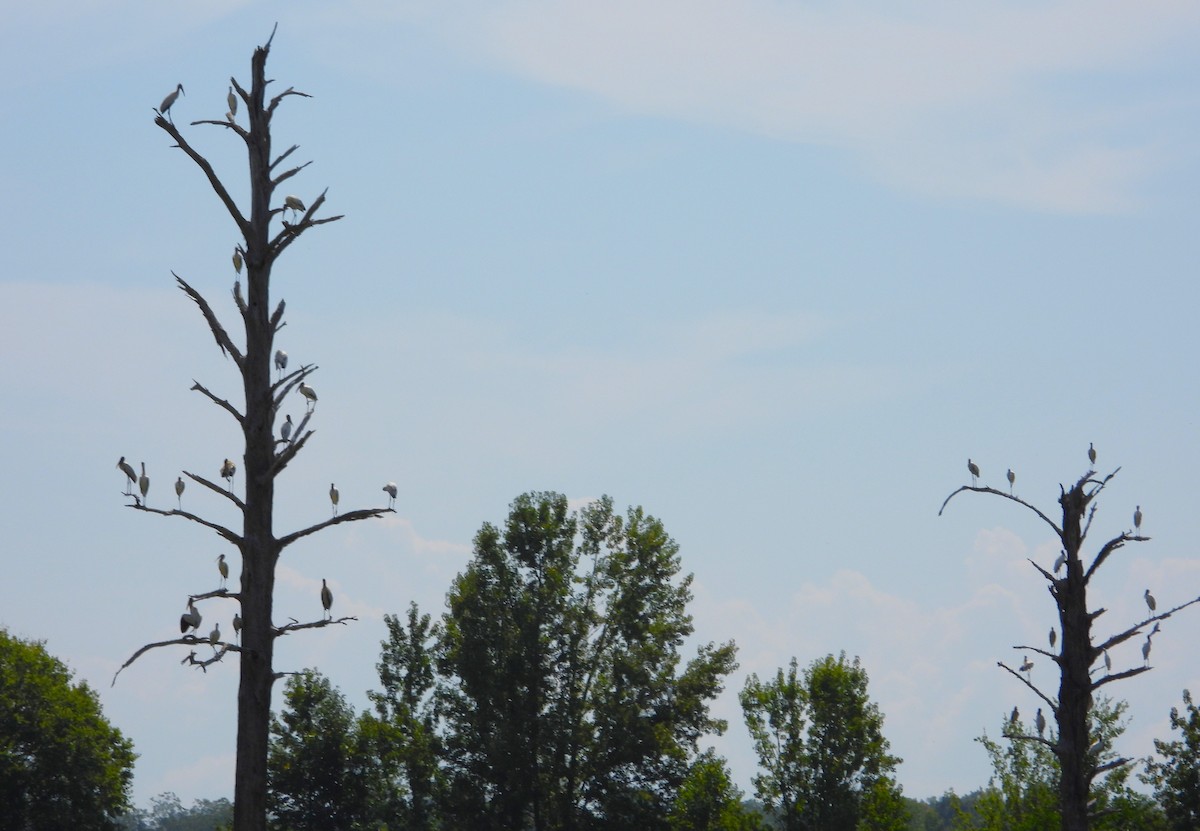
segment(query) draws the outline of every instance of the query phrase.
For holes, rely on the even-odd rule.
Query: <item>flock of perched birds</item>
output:
[[[1160,631],[1160,625],[1157,621],[1142,646],[1142,656],[1148,667],[1152,646],[1152,637]],[[978,487],[978,480],[981,474],[978,464],[968,457],[967,468],[972,478],[972,487]],[[1151,615],[1156,612],[1157,602],[1148,587],[1144,593],[1144,600]],[[1139,534],[1143,518],[1143,514],[1138,504],[1132,517],[1135,535]],[[1039,736],[1043,735],[1046,725],[1046,720],[1040,707],[1035,718],[1035,725]],[[1030,677],[1035,664],[1028,656],[1024,656],[1019,671]],[[1054,565],[1053,570],[1056,574],[1066,564],[1067,554],[1063,550]],[[1054,649],[1058,640],[1058,634],[1055,628],[1051,627],[1048,634],[1049,648]],[[1089,463],[1095,465],[1097,454],[1094,443],[1090,442],[1087,452]],[[1005,473],[1012,496],[1016,476],[1010,467]],[[1112,672],[1112,660],[1107,651],[1102,650],[1106,672]],[[1019,709],[1014,706],[1009,721],[1015,723],[1019,718]]]

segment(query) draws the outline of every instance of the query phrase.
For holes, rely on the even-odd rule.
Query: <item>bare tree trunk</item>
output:
[[[271,381],[275,334],[283,325],[283,302],[271,311],[270,278],[274,262],[303,232],[341,217],[313,218],[325,200],[323,193],[306,208],[290,196],[281,207],[271,208],[275,189],[307,166],[303,164],[278,173],[276,169],[297,147],[293,146],[272,160],[270,121],[279,102],[289,96],[309,97],[289,87],[268,100],[265,68],[272,37],[253,53],[249,91],[231,78],[230,111],[224,119],[192,122],[231,130],[244,141],[248,154],[251,211],[246,218],[206,158],[194,149],[171,121],[160,114],[155,121],[201,169],[237,226],[243,241],[235,250],[234,268],[246,270],[247,292],[243,297],[239,281],[234,283],[234,298],[244,323],[244,354],[217,318],[204,296],[176,274],[178,285],[199,307],[220,349],[235,362],[243,380],[244,412],[196,382],[193,387],[235,418],[242,428],[245,448],[243,458],[244,501],[203,477],[184,471],[189,478],[232,502],[243,514],[241,534],[187,511],[151,509],[134,495],[131,507],[150,513],[182,517],[212,529],[240,551],[242,566],[239,592],[224,589],[190,596],[189,603],[217,596],[239,601],[242,627],[239,644],[213,642],[213,657],[198,660],[194,650],[183,662],[204,668],[234,651],[240,659],[234,801],[234,831],[265,831],[267,824],[267,763],[272,686],[277,675],[273,666],[274,639],[298,630],[346,623],[352,616],[276,626],[273,621],[275,570],[280,554],[290,543],[332,525],[379,516],[393,511],[388,507],[348,511],[277,539],[273,526],[274,481],[313,434],[307,429],[311,407],[288,443],[274,441],[277,406],[317,368],[309,364]],[[144,645],[118,670],[118,674],[147,650],[161,646],[209,644],[194,633],[174,640]],[[235,115],[238,100],[244,105],[248,127],[240,126]],[[271,222],[279,213],[283,228],[271,236]],[[291,224],[285,220],[287,209],[293,211]]]

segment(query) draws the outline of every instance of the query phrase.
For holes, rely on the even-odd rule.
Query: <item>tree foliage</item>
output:
[[[273,825],[283,831],[349,831],[367,826],[372,814],[372,780],[375,768],[366,747],[354,713],[341,693],[322,675],[314,670],[306,670],[289,677],[284,693],[286,709],[272,720],[268,764],[269,778],[268,803]]]
[[[708,706],[735,665],[733,643],[705,646],[682,668],[680,648],[693,629],[686,607],[691,598],[689,577],[679,578],[679,549],[658,520],[635,508],[620,517],[607,496],[573,513],[560,493],[529,493],[514,500],[504,529],[486,523],[475,537],[474,556],[449,593],[438,669],[445,682],[440,697],[446,732],[447,809],[459,824],[479,829],[624,827],[661,828],[703,735],[723,730],[725,725],[709,715]]]
[[[1038,831],[1057,827],[1062,823],[1059,782],[1061,766],[1053,750],[1057,737],[1052,731],[1045,742],[1027,741],[1028,730],[1021,718],[1004,720],[1001,733],[1007,740],[1002,744],[984,735],[977,739],[988,754],[993,774],[975,804],[971,815],[960,813],[958,828],[979,831]],[[1130,767],[1116,763],[1120,758],[1114,750],[1116,740],[1124,733],[1127,704],[1101,697],[1091,711],[1089,731],[1091,740],[1088,751],[1092,764],[1107,771],[1094,784],[1092,801],[1093,827],[1099,831],[1152,831],[1163,826],[1161,812],[1149,798],[1133,790],[1129,785]]]
[[[1174,706],[1170,712],[1170,725],[1173,733],[1178,732],[1180,737],[1169,741],[1155,739],[1154,744],[1157,757],[1148,758],[1142,780],[1154,787],[1155,794],[1163,808],[1170,828],[1174,831],[1189,831],[1200,828],[1200,710],[1193,701],[1190,691],[1185,689],[1183,695],[1184,713]]]
[[[42,643],[17,638],[0,628],[0,825],[13,831],[65,828],[102,831],[119,827],[119,817],[128,810],[134,755],[131,741],[104,718],[97,695],[86,682],[72,683],[72,673],[62,662],[48,653]]]
[[[725,761],[709,749],[696,758],[678,791],[668,819],[670,831],[756,831],[761,827],[762,817],[744,806],[740,789],[733,784]]]
[[[854,831],[864,820],[879,828],[904,828],[908,818],[898,785],[890,776],[901,760],[889,753],[889,744],[882,734],[883,715],[867,694],[868,677],[858,658],[848,662],[844,653],[816,660],[799,676],[794,658],[786,674],[781,668],[773,681],[763,682],[752,673],[740,694],[743,713],[759,757],[760,772],[754,779],[757,794],[764,803],[777,811],[786,830]]]
[[[227,831],[232,825],[233,806],[229,800],[223,798],[215,800],[196,799],[190,808],[185,808],[177,795],[172,792],[165,792],[152,798],[150,810],[136,809],[122,819],[121,831]]]
[[[437,804],[442,789],[439,762],[442,744],[439,733],[433,694],[436,680],[436,643],[441,631],[428,614],[421,615],[416,604],[412,602],[407,615],[407,626],[395,615],[384,615],[389,637],[382,644],[381,661],[376,665],[383,691],[368,693],[376,710],[362,719],[364,737],[380,768],[379,786],[383,789],[376,799],[378,817],[390,827],[424,831],[437,827]]]

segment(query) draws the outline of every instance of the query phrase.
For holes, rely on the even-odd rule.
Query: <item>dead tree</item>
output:
[[[240,586],[235,593],[224,589],[190,595],[189,602],[218,598],[239,603],[242,629],[239,644],[195,631],[178,639],[145,644],[120,669],[125,668],[148,650],[177,644],[191,650],[183,662],[203,669],[233,652],[240,661],[234,814],[234,831],[265,831],[268,736],[272,685],[282,674],[273,667],[274,640],[297,630],[347,623],[347,617],[275,625],[272,614],[276,564],[286,546],[330,526],[392,513],[390,507],[346,511],[306,528],[277,537],[273,525],[274,483],[315,432],[307,427],[316,406],[310,406],[288,441],[275,441],[275,416],[288,394],[312,392],[303,383],[318,367],[306,364],[271,381],[274,335],[285,325],[283,300],[271,311],[270,279],[275,262],[297,239],[316,226],[339,220],[341,216],[317,217],[326,200],[323,192],[306,207],[297,197],[276,198],[276,190],[308,164],[280,170],[280,166],[298,147],[294,145],[272,158],[271,119],[286,97],[310,97],[290,87],[268,98],[265,68],[273,36],[254,51],[248,90],[232,78],[228,112],[222,119],[192,121],[192,126],[209,125],[233,133],[246,144],[249,162],[249,214],[244,214],[207,159],[191,145],[174,123],[159,111],[154,121],[199,168],[235,223],[240,239],[232,256],[237,275],[232,293],[244,326],[244,344],[236,344],[203,295],[179,275],[174,275],[179,288],[198,306],[220,350],[233,361],[241,375],[244,397],[243,410],[197,382],[191,387],[236,420],[244,436],[243,474],[244,498],[198,474],[183,471],[189,480],[233,504],[243,517],[241,530],[230,529],[184,509],[164,510],[148,507],[144,498],[128,495],[135,510],[190,520],[214,531],[241,554]],[[244,264],[246,285],[244,295],[239,281]]]
[[[1089,610],[1087,592],[1090,580],[1104,562],[1127,543],[1150,541],[1136,527],[1106,541],[1086,566],[1082,549],[1098,507],[1092,501],[1119,472],[1120,467],[1102,478],[1091,468],[1068,490],[1060,485],[1061,526],[1038,508],[1009,492],[967,484],[949,494],[939,511],[939,517],[953,497],[965,491],[990,494],[1012,501],[1035,513],[1059,538],[1062,552],[1051,571],[1030,559],[1031,564],[1048,582],[1048,590],[1057,605],[1061,635],[1058,652],[1031,645],[1015,645],[1013,649],[1040,654],[1059,666],[1060,684],[1056,700],[1032,683],[1030,677],[1000,661],[997,665],[1015,677],[1048,705],[1058,725],[1058,736],[1053,740],[1036,735],[1004,734],[1007,738],[1044,744],[1053,752],[1060,765],[1059,795],[1062,831],[1088,831],[1092,820],[1104,814],[1104,808],[1089,804],[1091,788],[1096,777],[1133,760],[1120,757],[1102,764],[1098,761],[1104,748],[1095,745],[1088,732],[1094,692],[1108,684],[1150,671],[1148,660],[1145,665],[1113,672],[1107,650],[1142,634],[1144,627],[1155,624],[1147,639],[1159,631],[1159,622],[1188,606],[1200,602],[1200,597],[1160,613],[1152,609],[1149,617],[1095,643],[1091,626],[1107,609]],[[1089,459],[1094,462],[1094,450],[1089,447]]]

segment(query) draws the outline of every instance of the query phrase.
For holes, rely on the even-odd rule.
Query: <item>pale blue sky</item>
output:
[[[1193,473],[1199,466],[1196,310],[1200,7],[1188,2],[830,3],[539,0],[169,5],[131,2],[16,4],[0,10],[0,185],[5,267],[0,274],[0,440],[12,474],[0,484],[7,533],[0,625],[47,645],[99,689],[106,714],[137,743],[137,802],[168,788],[187,800],[231,793],[236,665],[190,672],[167,650],[145,655],[110,689],[111,672],[142,643],[171,636],[188,593],[214,588],[219,540],[196,526],[124,510],[116,457],[148,463],[152,504],[167,505],[179,469],[215,475],[223,458],[240,454],[233,422],[189,390],[193,379],[233,396],[238,382],[169,271],[188,277],[229,318],[234,229],[195,168],[152,123],[152,108],[180,81],[175,122],[223,116],[228,76],[247,79],[250,54],[279,21],[268,74],[315,97],[288,100],[276,120],[276,145],[314,162],[289,188],[307,201],[328,186],[330,210],[348,218],[307,235],[276,268],[274,291],[289,303],[280,343],[297,362],[319,363],[316,436],[279,484],[279,532],[323,518],[333,480],[346,507],[383,504],[387,479],[400,485],[397,517],[333,530],[292,548],[281,563],[278,618],[314,616],[322,576],[358,625],[283,639],[278,669],[317,665],[361,708],[372,686],[384,614],[417,602],[436,613],[483,520],[501,521],[513,496],[535,488],[644,505],[681,542],[684,568],[695,574],[697,638],[738,641],[741,665],[716,708],[732,725],[717,745],[747,789],[754,761],[735,701],[746,675],[844,650],[862,656],[911,797],[982,786],[987,762],[972,738],[1036,699],[994,667],[1018,643],[1043,644],[1054,610],[1026,556],[1049,566],[1058,552],[1036,522],[997,500],[961,497],[941,520],[935,512],[974,458],[995,486],[1012,465],[1019,491],[1049,511],[1095,441],[1101,470],[1124,467],[1101,501],[1095,537],[1120,532],[1139,503],[1154,542],[1124,550],[1096,581],[1102,631],[1136,619],[1147,585],[1168,605],[1200,594]],[[1116,687],[1134,716],[1122,752],[1146,755],[1185,686],[1200,690],[1200,613],[1170,620],[1155,643],[1154,672]],[[188,132],[238,194],[245,159],[220,130]],[[224,506],[190,488],[187,506],[233,523]],[[233,608],[203,609],[227,631]],[[1136,643],[1112,656],[1121,664],[1140,662]]]

